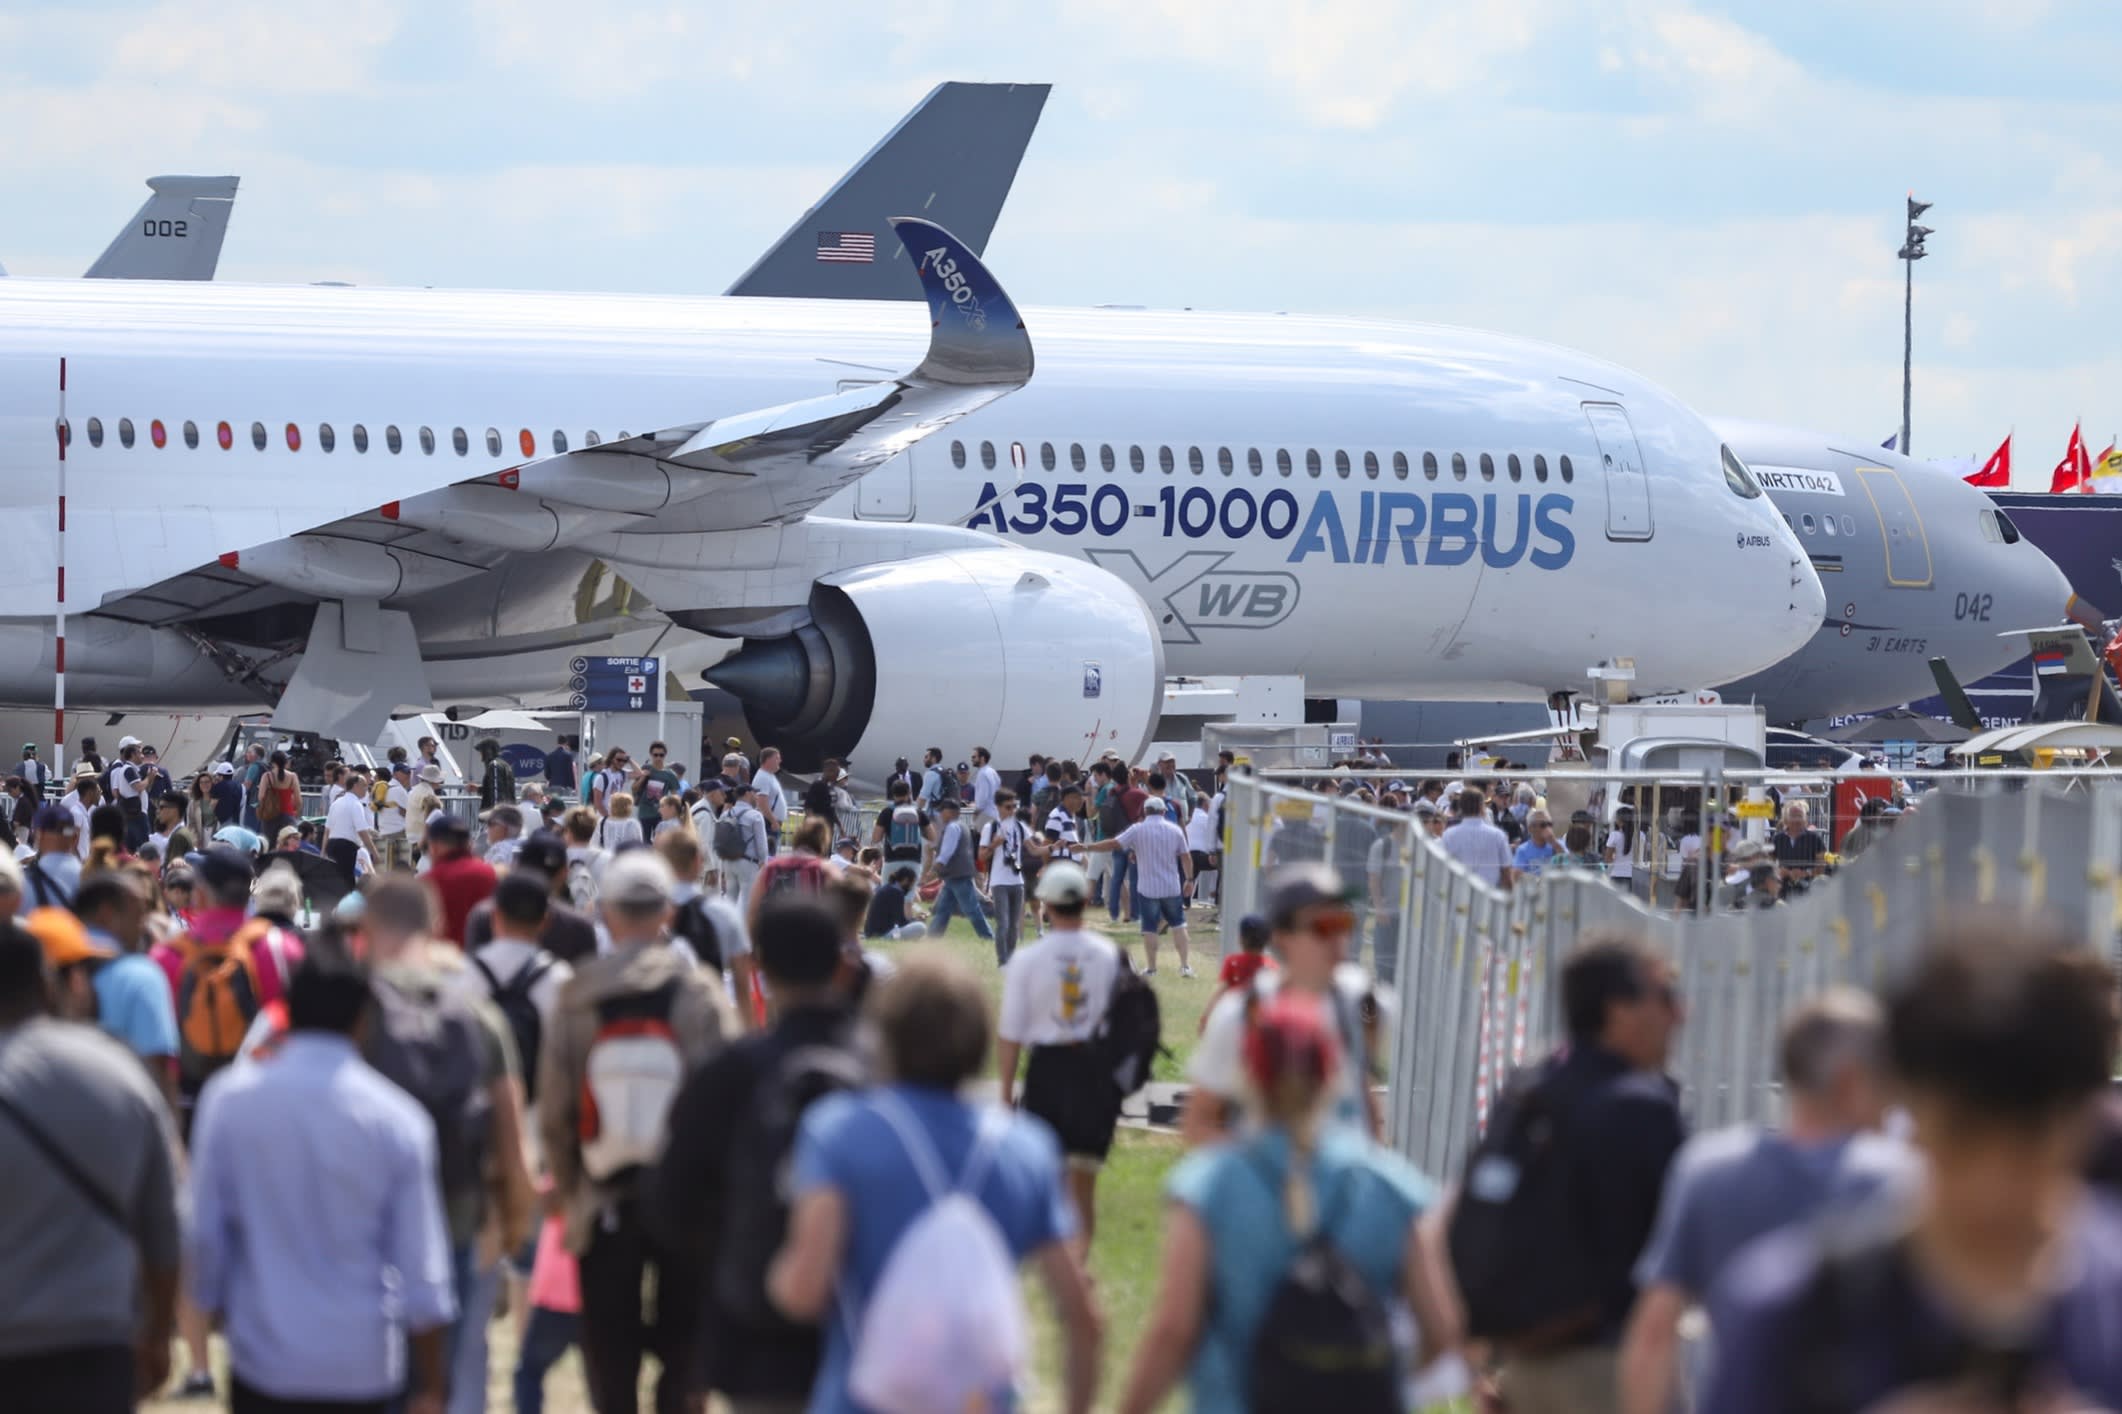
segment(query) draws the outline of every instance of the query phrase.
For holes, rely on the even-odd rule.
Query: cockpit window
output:
[[[2001,542],[2002,536],[2000,520],[1996,512],[1990,509],[1984,509],[1979,512],[1978,518],[1984,540],[1994,543]]]
[[[2019,543],[2023,537],[2012,520],[2004,511],[1998,510],[1995,514],[2004,543],[2011,544]]]
[[[1751,472],[1728,445],[1720,448],[1723,473],[1729,487],[1737,495],[1746,499],[1759,498],[1763,493]]]

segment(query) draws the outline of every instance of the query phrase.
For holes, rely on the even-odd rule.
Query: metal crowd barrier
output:
[[[476,831],[481,813],[477,796],[473,794],[455,793],[443,793],[440,797],[441,807]],[[304,788],[301,793],[302,819],[323,819],[327,813],[323,788]]]
[[[1640,934],[1675,960],[1688,1013],[1672,1062],[1692,1124],[1700,1128],[1774,1119],[1777,1099],[1772,1057],[1782,1017],[1796,1002],[1834,983],[1876,987],[1918,948],[1933,921],[1973,905],[2053,915],[2091,946],[2116,959],[2122,908],[2122,786],[2111,773],[1986,772],[1973,784],[1951,777],[1863,854],[1782,907],[1690,916],[1654,910],[1592,871],[1555,871],[1506,893],[1480,883],[1420,831],[1411,816],[1235,771],[1229,777],[1224,864],[1224,949],[1232,950],[1240,916],[1263,908],[1274,866],[1300,859],[1328,859],[1363,893],[1359,934],[1381,982],[1397,992],[1389,1058],[1387,1120],[1393,1145],[1433,1175],[1455,1175],[1510,1070],[1550,1050],[1562,1036],[1557,981],[1561,962],[1589,929],[1615,924]],[[1600,773],[1606,781],[1674,784],[1675,772]],[[1766,773],[1725,772],[1718,784],[1737,787]]]

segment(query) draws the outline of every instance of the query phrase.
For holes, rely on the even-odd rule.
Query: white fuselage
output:
[[[1450,328],[1350,319],[1034,308],[1025,314],[1039,365],[1029,386],[923,443],[820,510],[859,519],[959,521],[1108,568],[1158,610],[1172,673],[1303,673],[1313,694],[1514,697],[1580,685],[1595,662],[1633,657],[1640,690],[1725,681],[1768,666],[1806,641],[1821,623],[1822,594],[1801,547],[1768,501],[1729,486],[1716,433],[1662,390],[1612,365],[1542,344]],[[491,476],[568,447],[775,405],[898,374],[920,359],[927,330],[918,304],[11,280],[0,285],[0,479],[17,552],[0,562],[6,614],[37,618],[53,612],[53,504],[59,359],[69,363],[68,609],[79,614],[202,565],[459,481]],[[653,553],[597,548],[665,610],[690,609],[681,536],[660,535]],[[714,534],[741,522],[659,525]]]

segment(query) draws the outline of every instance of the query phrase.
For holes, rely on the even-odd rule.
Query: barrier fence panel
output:
[[[1489,887],[1452,861],[1413,817],[1280,780],[1233,772],[1226,804],[1223,948],[1235,950],[1239,918],[1264,909],[1276,868],[1302,859],[1333,862],[1355,894],[1358,925],[1350,956],[1372,967],[1387,1005],[1385,1120],[1394,1145],[1432,1174],[1455,1175],[1510,1072],[1553,1049],[1562,1036],[1558,977],[1563,960],[1587,932],[1616,927],[1644,937],[1674,962],[1687,1015],[1670,1062],[1696,1127],[1775,1118],[1774,1043],[1788,1009],[1831,984],[1877,988],[1909,960],[1936,921],[1972,907],[2052,915],[2089,946],[2122,961],[2122,784],[2101,773],[2000,772],[1944,778],[1900,824],[1786,906],[1694,915],[1652,908],[1591,870],[1559,870],[1506,892]],[[1747,773],[1720,773],[1715,785],[1745,786]],[[1672,790],[1674,774],[1660,771],[1655,779]],[[1629,772],[1601,777],[1628,785]]]

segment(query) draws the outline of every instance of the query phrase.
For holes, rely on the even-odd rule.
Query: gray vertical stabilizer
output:
[[[921,286],[888,222],[892,215],[914,215],[946,227],[975,253],[983,253],[1041,112],[1051,85],[946,82],[937,87],[726,291],[729,295],[795,298],[920,299]]]
[[[239,179],[234,176],[160,176],[147,179],[152,195],[85,274],[87,278],[174,280],[211,280],[215,274]]]

